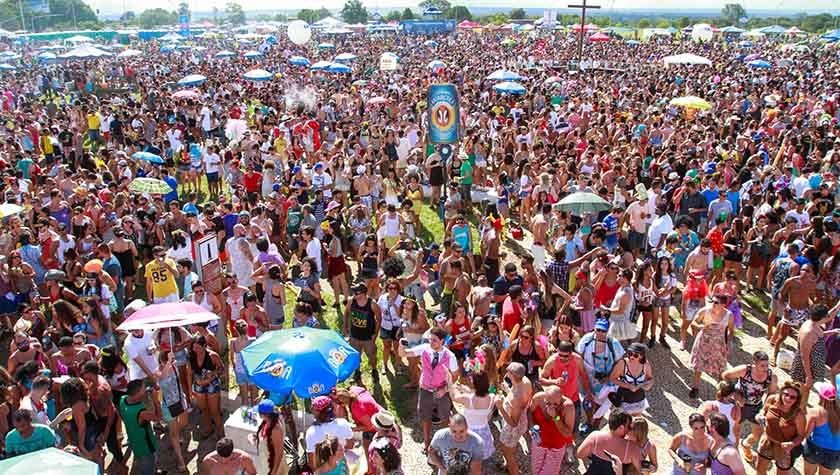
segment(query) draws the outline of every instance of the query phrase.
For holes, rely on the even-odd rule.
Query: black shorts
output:
[[[755,405],[746,404],[742,407],[741,414],[741,421],[747,421],[753,423],[757,423],[755,418],[760,412],[763,406],[763,403]]]
[[[397,338],[397,333],[399,330],[399,328],[393,328],[389,330],[383,329],[385,328],[380,328],[380,338],[383,340],[396,340]]]
[[[804,449],[803,450],[804,459],[809,463],[813,464],[833,470],[837,470],[840,469],[840,451],[823,448],[817,446],[807,441],[803,445]]]

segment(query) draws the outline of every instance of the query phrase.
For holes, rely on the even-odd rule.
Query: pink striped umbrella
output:
[[[117,328],[124,331],[135,330],[150,330],[182,326],[211,321],[218,320],[219,316],[192,302],[175,302],[149,305],[135,312]]]

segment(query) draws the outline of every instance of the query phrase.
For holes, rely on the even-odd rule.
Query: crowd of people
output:
[[[215,440],[215,449],[196,464],[203,473],[285,473],[348,474],[360,444],[368,474],[403,474],[402,433],[416,422],[425,460],[438,474],[525,473],[554,475],[577,467],[591,475],[646,473],[741,475],[747,472],[788,474],[801,457],[805,475],[828,475],[840,468],[840,409],[836,389],[840,363],[840,188],[840,61],[836,49],[816,42],[794,49],[773,38],[748,46],[722,39],[700,44],[684,38],[586,44],[585,53],[604,68],[569,72],[576,36],[540,33],[503,42],[497,33],[460,32],[431,38],[407,35],[353,35],[330,38],[333,47],[297,46],[281,36],[261,45],[259,58],[216,58],[214,52],[237,46],[232,38],[205,40],[174,50],[155,42],[133,42],[141,57],[40,63],[37,44],[1,44],[22,55],[16,70],[0,74],[0,202],[0,317],[11,339],[0,375],[0,447],[7,458],[58,445],[117,473],[155,474],[161,453],[172,454],[177,472],[189,473],[189,438]],[[309,402],[315,423],[303,431],[304,460],[288,459],[295,441],[277,404],[250,379],[241,351],[266,331],[306,326],[330,328],[344,335],[364,360],[351,382]],[[220,316],[220,321],[155,331],[119,331],[118,324],[145,304],[191,301]],[[447,82],[459,88],[461,141],[446,149],[429,141],[427,86]],[[666,448],[651,442],[648,395],[667,388],[696,407]],[[229,389],[261,419],[250,447],[237,447],[224,435],[222,397]],[[220,282],[200,280],[195,242],[215,232],[223,267]],[[347,75],[315,71],[288,63],[293,54],[329,61],[338,52],[354,53]],[[372,389],[386,384],[417,401],[415,415],[393,413],[393,401],[375,400]],[[498,93],[486,77],[498,68],[523,75],[525,94]],[[690,358],[684,389],[657,385],[659,375],[677,369],[682,351]],[[663,56],[689,52],[706,56],[713,66],[662,66]],[[731,357],[745,333],[764,341],[745,362]],[[575,193],[599,198],[600,208],[570,209],[560,200]],[[169,193],[132,192],[136,178],[156,178],[169,186]],[[671,98],[690,95],[706,99],[711,107],[699,110],[670,105]],[[242,79],[242,73],[257,66],[277,74],[261,84]],[[398,71],[379,71],[379,56],[386,51],[399,55]],[[207,77],[187,93],[175,83],[190,73]],[[743,60],[751,54],[765,59],[774,67],[756,69]],[[720,383],[704,390],[703,374]]]

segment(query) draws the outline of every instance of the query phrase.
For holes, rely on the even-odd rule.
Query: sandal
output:
[[[747,445],[745,440],[741,442],[741,446],[743,450],[743,458],[748,464],[753,465],[755,461],[755,455],[752,450],[751,446]]]

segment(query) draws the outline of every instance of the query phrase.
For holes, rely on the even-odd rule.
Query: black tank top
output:
[[[359,340],[370,340],[373,338],[375,329],[375,319],[372,307],[372,301],[369,297],[364,305],[359,305],[354,298],[351,303],[350,310],[350,337]]]
[[[199,374],[203,373],[204,370],[209,371],[215,371],[216,369],[215,365],[209,353],[205,353],[204,362],[199,366],[197,356],[194,352],[190,356],[190,365],[194,373]]]
[[[535,381],[539,368],[532,363],[539,360],[539,356],[537,353],[536,348],[532,345],[531,351],[527,354],[521,353],[518,343],[511,356],[512,361],[520,363],[526,367],[526,375],[531,381]]]

